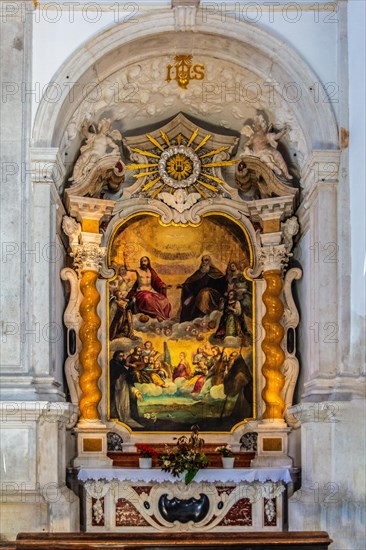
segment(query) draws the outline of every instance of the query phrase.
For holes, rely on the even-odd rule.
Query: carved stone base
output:
[[[94,421],[80,421],[74,431],[77,435],[77,442],[78,456],[74,459],[73,464],[74,467],[100,467],[112,465],[113,461],[107,456],[107,433],[109,430],[102,422]]]
[[[288,428],[283,421],[262,421],[262,423],[257,426],[258,437],[257,442],[257,455],[251,462],[251,467],[281,467],[290,468],[293,466],[293,462],[292,458],[288,456],[288,434],[292,428]]]

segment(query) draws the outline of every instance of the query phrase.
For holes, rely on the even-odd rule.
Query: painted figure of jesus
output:
[[[171,311],[171,305],[167,297],[167,286],[160,278],[156,272],[151,266],[150,260],[146,255],[140,258],[140,266],[135,270],[129,270],[136,272],[136,281],[126,297],[133,302],[135,311],[160,320],[168,319]]]

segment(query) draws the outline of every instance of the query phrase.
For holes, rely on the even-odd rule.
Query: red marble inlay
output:
[[[139,485],[141,486],[133,486],[133,490],[139,495],[143,494],[141,493],[145,493],[148,495],[150,494],[152,487],[153,486],[143,486]]]
[[[277,513],[276,500],[275,498],[271,499],[268,499],[264,498],[263,501],[264,527],[275,527],[277,524]]]
[[[232,526],[236,525],[247,526],[252,526],[252,505],[248,498],[243,498],[236,502],[230,509],[226,515],[219,524],[221,526]]]
[[[147,526],[149,525],[135,507],[135,506],[125,499],[123,498],[119,498],[116,504],[116,526]]]
[[[104,517],[104,497],[103,497],[99,499],[92,498],[91,505],[92,516],[92,520],[91,522],[92,526],[104,526],[105,524]]]
[[[235,486],[217,486],[215,487],[219,496],[224,493],[225,493],[228,495],[234,490]]]

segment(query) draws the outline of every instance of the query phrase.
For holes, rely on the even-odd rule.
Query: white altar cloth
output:
[[[275,482],[282,481],[287,484],[292,481],[289,468],[235,468],[231,469],[213,468],[199,470],[194,479],[195,482],[228,483],[253,482],[257,481],[262,482],[270,481]],[[118,468],[113,466],[102,468],[80,468],[78,475],[78,479],[83,482],[90,481],[104,480],[109,481],[115,480],[126,481],[137,483],[145,483],[171,481],[184,481],[184,474],[176,478],[169,473],[156,468],[149,469],[131,468]]]

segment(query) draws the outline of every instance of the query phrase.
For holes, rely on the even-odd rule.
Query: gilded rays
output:
[[[152,150],[131,147],[132,151],[146,157],[146,161],[142,163],[133,163],[127,166],[126,170],[140,170],[133,177],[137,179],[146,178],[141,191],[146,192],[152,198],[156,198],[161,191],[173,193],[178,189],[184,189],[187,195],[191,192],[198,192],[204,199],[219,191],[219,186],[225,183],[222,179],[215,174],[215,168],[233,165],[238,161],[234,160],[214,160],[215,155],[228,150],[228,145],[210,150],[207,144],[212,136],[209,134],[199,137],[199,130],[197,127],[187,139],[180,133],[172,138],[161,130],[159,139],[148,134],[146,136],[153,146]]]

